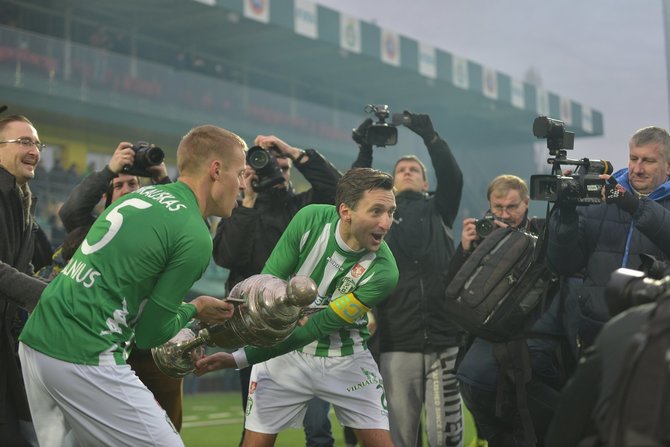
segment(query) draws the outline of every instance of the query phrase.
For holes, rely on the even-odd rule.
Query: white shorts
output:
[[[102,445],[115,446],[157,446],[184,447],[183,442],[164,411],[158,404],[153,395],[137,377],[128,365],[118,366],[94,366],[69,363],[45,355],[20,342],[19,352],[29,405],[38,439],[42,447],[67,445],[72,434],[82,446]]]
[[[249,394],[247,406],[245,428],[255,432],[270,434],[275,434],[288,427],[301,428],[308,402],[316,396],[332,404],[339,422],[345,426],[358,429],[389,429],[388,414],[382,379],[375,362],[368,350],[348,356],[325,358],[297,352],[292,352],[253,366],[250,379]]]

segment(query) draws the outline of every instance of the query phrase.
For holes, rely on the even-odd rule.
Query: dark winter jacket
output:
[[[89,226],[94,222],[97,216],[92,212],[108,188],[110,183],[116,176],[106,165],[102,170],[90,174],[81,181],[81,183],[74,188],[61,208],[59,212],[59,216],[65,228],[68,233],[81,226]]]
[[[394,222],[389,233],[385,238],[395,258],[399,271],[399,281],[395,290],[377,306],[377,331],[381,352],[401,351],[408,352],[422,352],[427,349],[455,346],[459,339],[459,330],[450,320],[444,305],[447,267],[454,250],[452,226],[460,204],[463,182],[462,173],[446,141],[438,138],[427,147],[437,179],[437,188],[433,195],[407,191],[399,193],[396,197],[397,208],[394,217]],[[363,167],[360,156],[354,167]]]
[[[615,204],[602,204],[580,207],[575,211],[561,210],[551,216],[547,257],[552,267],[561,275],[571,275],[584,269],[584,282],[577,299],[584,317],[599,327],[609,319],[609,313],[603,293],[613,271],[620,267],[639,269],[641,265],[640,254],[649,254],[660,260],[670,259],[670,181],[667,181],[648,196],[640,199],[639,209],[632,215],[622,210]],[[617,181],[630,191],[627,168],[613,174]]]
[[[230,270],[227,285],[229,291],[235,284],[253,275],[260,273],[265,263],[293,216],[304,206],[315,203],[334,204],[337,181],[343,176],[336,168],[313,149],[307,149],[308,161],[294,166],[312,186],[310,190],[297,194],[291,189],[273,189],[259,193],[254,208],[246,208],[240,205],[234,209],[230,218],[223,219],[219,222],[213,244],[213,257],[217,264]]]
[[[546,446],[554,446],[577,445],[580,440],[590,437],[592,442],[584,445],[601,445],[593,442],[596,437],[602,439],[609,434],[605,427],[611,400],[617,388],[617,381],[624,365],[629,359],[631,343],[656,307],[656,303],[649,303],[634,307],[610,320],[599,334],[594,345],[586,351],[573,376],[563,390],[546,438]]]
[[[12,175],[0,166],[0,242],[0,438],[5,440],[7,419],[19,418],[25,420],[31,420],[17,356],[16,335],[12,333],[20,309],[33,310],[46,284],[32,277],[33,269],[31,262],[34,249],[34,232],[36,228],[34,221],[34,214],[36,199],[32,199],[29,213],[24,214],[24,201]]]

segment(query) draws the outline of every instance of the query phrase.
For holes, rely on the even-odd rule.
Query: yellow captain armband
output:
[[[352,324],[368,312],[370,309],[363,304],[355,297],[353,293],[349,293],[341,296],[330,302],[329,306],[337,315],[348,323]]]

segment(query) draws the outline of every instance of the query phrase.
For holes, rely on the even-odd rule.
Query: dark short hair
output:
[[[424,164],[416,155],[413,155],[409,154],[411,155],[406,155],[397,160],[394,166],[393,172],[393,176],[395,177],[395,173],[398,165],[400,162],[406,161],[410,161],[418,163],[420,166],[422,171],[423,179],[425,182],[427,179],[426,167]]]
[[[340,204],[344,203],[351,209],[355,209],[359,201],[365,192],[376,189],[380,189],[393,191],[393,180],[392,176],[384,172],[370,168],[353,168],[346,172],[343,177],[339,180],[336,190],[335,205],[339,211]]]

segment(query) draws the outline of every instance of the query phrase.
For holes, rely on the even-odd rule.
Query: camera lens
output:
[[[161,148],[157,147],[152,147],[147,149],[146,154],[146,158],[150,165],[157,165],[161,163],[164,159],[164,153]]]
[[[255,170],[259,170],[267,166],[270,160],[270,154],[261,148],[258,148],[254,150],[249,150],[247,160],[248,164]]]
[[[475,222],[476,230],[477,235],[481,238],[487,237],[494,229],[496,227],[492,219],[488,219],[479,219]]]

